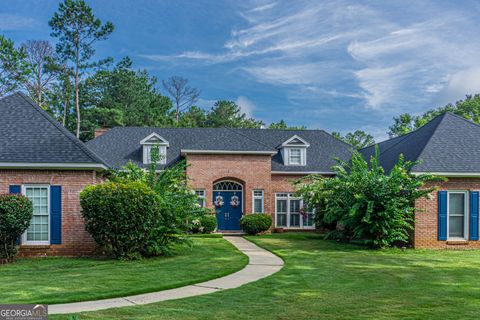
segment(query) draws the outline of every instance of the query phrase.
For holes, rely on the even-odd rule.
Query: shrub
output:
[[[200,223],[203,228],[202,233],[207,234],[211,233],[216,229],[217,223],[216,216],[212,215],[205,215],[200,218]]]
[[[202,214],[191,215],[188,219],[188,230],[192,233],[196,234],[197,233],[205,233],[203,234],[211,233],[215,230],[216,226],[216,216],[212,214],[211,210],[203,208]]]
[[[249,214],[251,215],[246,215],[242,217],[240,221],[243,231],[247,233],[252,235],[260,233],[266,231],[271,227],[272,223],[272,219],[271,215],[267,214]]]
[[[0,195],[0,243],[2,244],[0,250],[0,262],[4,261],[7,262],[11,261],[17,253],[17,240],[25,231],[29,227],[33,213],[33,207],[31,201],[24,196],[20,195],[6,194],[8,195]]]
[[[88,186],[80,193],[82,212],[85,221],[86,229],[92,236],[96,242],[110,254],[118,258],[127,258],[127,259],[164,254],[168,252],[171,245],[177,238],[175,234],[175,217],[166,209],[168,208],[156,192],[145,183],[138,181],[123,182],[108,182],[96,185]]]
[[[398,242],[406,243],[409,239],[409,231],[413,229],[413,222],[415,209],[414,204],[415,200],[421,197],[427,197],[435,188],[424,188],[425,182],[439,180],[430,175],[425,174],[414,176],[409,173],[412,167],[418,163],[404,160],[402,155],[390,172],[386,173],[379,163],[379,152],[377,147],[375,153],[368,162],[359,152],[354,152],[351,162],[340,161],[333,169],[336,174],[334,178],[326,178],[319,176],[311,176],[297,182],[298,196],[303,197],[304,201],[316,211],[316,224],[326,227],[330,226],[332,231],[327,234],[327,238],[334,238],[363,243],[378,248],[390,246]]]

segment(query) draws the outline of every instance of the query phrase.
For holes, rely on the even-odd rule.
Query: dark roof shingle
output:
[[[0,163],[55,163],[98,164],[103,165],[103,160],[90,150],[79,140],[61,125],[52,118],[43,110],[35,104],[32,100],[22,93],[16,93],[0,99]]]
[[[340,141],[322,130],[290,130],[256,129],[206,128],[153,128],[131,127],[118,127],[110,130],[99,137],[88,142],[87,146],[102,157],[110,166],[118,168],[124,165],[130,160],[143,167],[140,141],[154,132],[166,139],[170,145],[167,152],[167,167],[181,160],[181,150],[227,151],[242,152],[269,152],[273,154],[272,161],[272,171],[309,172],[331,172],[331,168],[335,163],[334,158],[338,157],[347,161],[351,155],[350,146]],[[307,141],[310,145],[307,149],[307,166],[285,166],[277,147],[294,135],[298,136]]]
[[[403,154],[406,160],[413,161],[420,160],[420,163],[412,168],[412,172],[465,173],[480,172],[480,126],[477,125],[461,117],[450,113],[445,113],[434,118],[428,123],[420,128],[405,135],[381,142],[377,144],[380,152],[380,163],[387,172],[391,170],[399,158],[400,154]],[[374,146],[361,149],[361,153],[368,158],[374,153]]]

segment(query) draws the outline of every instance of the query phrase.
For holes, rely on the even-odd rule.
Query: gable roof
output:
[[[103,160],[90,150],[83,143],[57,122],[23,93],[15,93],[0,99],[0,168],[60,168],[83,169],[102,169],[106,168]]]
[[[303,139],[297,135],[294,135],[280,145],[280,147],[291,146],[301,146],[308,147],[310,144]]]
[[[377,144],[380,152],[380,163],[387,172],[391,170],[399,158],[400,154],[403,154],[406,160],[413,161],[420,160],[420,163],[416,165],[412,168],[412,173],[428,172],[445,175],[458,175],[480,173],[480,126],[452,113],[445,113],[434,118],[428,123],[420,128],[405,135],[390,139]],[[375,153],[374,146],[370,146],[359,151],[368,158]]]
[[[204,128],[153,128],[131,127],[116,127],[95,139],[87,142],[87,146],[102,157],[110,166],[118,168],[124,165],[130,160],[142,167],[147,167],[142,162],[142,150],[139,142],[149,134],[154,132],[169,141],[170,145],[167,151],[166,165],[159,165],[159,169],[173,164],[179,161],[183,155],[191,153],[218,154],[260,154],[272,156],[272,171],[287,172],[317,172],[330,173],[336,157],[347,161],[351,155],[350,146],[321,130],[295,130],[261,129]],[[307,166],[284,166],[281,154],[277,147],[295,135],[311,144],[307,151]]]

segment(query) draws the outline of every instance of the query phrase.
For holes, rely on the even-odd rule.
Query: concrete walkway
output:
[[[101,300],[62,304],[50,305],[48,307],[49,314],[59,314],[85,312],[114,308],[146,304],[207,294],[227,289],[236,288],[269,276],[279,271],[283,266],[283,260],[266,250],[261,248],[241,237],[229,236],[223,238],[231,243],[249,258],[249,262],[247,266],[241,270],[232,274],[219,278],[205,282],[173,289],[137,295]]]

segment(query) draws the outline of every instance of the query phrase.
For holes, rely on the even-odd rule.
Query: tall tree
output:
[[[31,67],[27,60],[27,56],[23,48],[16,49],[12,40],[8,39],[1,35],[0,36],[0,97],[1,97],[15,90],[21,86],[31,71]]]
[[[93,130],[98,127],[127,126],[172,126],[174,122],[171,112],[172,105],[170,100],[159,92],[156,87],[156,78],[150,76],[146,70],[133,70],[130,58],[126,57],[116,64],[112,70],[100,70],[85,80],[81,85],[80,96],[82,101],[81,106],[84,114],[81,139],[87,140],[93,136]]]
[[[162,83],[164,88],[174,103],[176,123],[179,124],[180,113],[184,111],[193,105],[197,101],[200,94],[200,90],[188,86],[188,80],[179,76],[172,76],[167,80],[163,80]]]
[[[288,126],[286,122],[283,119],[278,122],[277,123],[273,122],[270,124],[268,128],[271,129],[276,129],[293,130],[304,130],[307,128],[304,126]]]
[[[221,100],[216,102],[214,106],[211,110],[207,115],[205,126],[210,127],[219,127],[242,128],[260,128],[265,124],[261,121],[259,121],[252,118],[248,118],[245,113],[242,113],[240,107],[232,101]]]
[[[206,126],[206,122],[207,112],[203,109],[200,108],[196,106],[191,106],[188,110],[182,113],[181,113],[178,125],[180,127],[187,127],[191,128],[196,127],[204,127]]]
[[[343,136],[338,132],[332,132],[332,135],[337,138],[351,145],[356,149],[360,149],[375,144],[375,141],[372,135],[368,134],[365,132],[361,130],[356,130],[356,131],[352,133],[348,133],[344,136]]]
[[[21,45],[26,54],[26,57],[32,69],[32,71],[26,79],[25,84],[24,84],[31,98],[40,106],[45,107],[43,101],[44,94],[52,84],[55,79],[56,74],[54,64],[54,49],[50,43],[50,42],[42,40],[29,40]]]
[[[465,99],[457,101],[455,104],[448,104],[442,107],[436,109],[432,109],[427,111],[421,115],[415,116],[406,113],[394,118],[394,124],[389,127],[388,133],[390,137],[396,137],[407,133],[419,128],[429,122],[430,120],[439,115],[446,112],[450,112],[465,118],[475,123],[480,123],[480,94],[473,95],[467,95]]]
[[[91,8],[86,4],[84,0],[66,0],[60,4],[58,10],[49,22],[52,31],[51,35],[59,39],[56,48],[57,52],[62,59],[71,63],[74,71],[75,106],[76,116],[76,136],[80,136],[81,123],[79,93],[79,85],[84,72],[89,69],[101,65],[107,61],[91,62],[91,59],[95,53],[93,45],[97,41],[106,39],[113,32],[114,26],[110,21],[102,25],[100,19],[96,18],[93,13]]]

